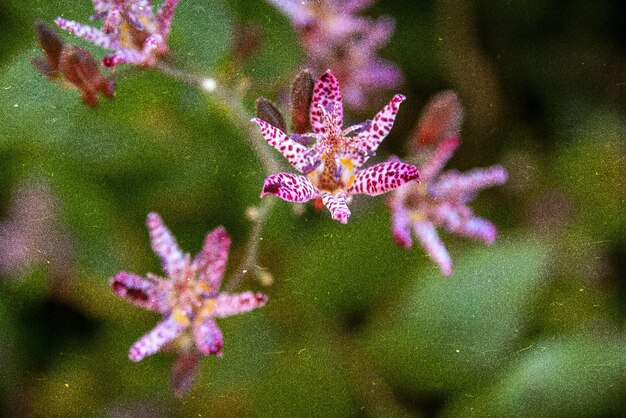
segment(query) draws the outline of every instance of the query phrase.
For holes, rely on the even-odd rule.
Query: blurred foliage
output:
[[[626,7],[619,1],[534,2],[481,0],[462,4],[445,0],[380,2],[367,12],[374,16],[389,14],[398,22],[395,35],[383,54],[403,67],[407,80],[402,92],[408,96],[391,134],[381,147],[381,155],[405,154],[410,133],[427,98],[444,87],[458,90],[465,107],[464,143],[449,166],[462,169],[501,162],[510,172],[510,183],[480,195],[475,206],[477,214],[494,220],[500,228],[499,240],[492,247],[444,235],[455,263],[454,276],[444,280],[420,247],[407,251],[393,245],[384,198],[355,199],[350,225],[339,225],[308,205],[297,215],[292,205],[279,201],[262,236],[260,267],[271,273],[275,282],[266,288],[250,274],[241,288],[263,290],[271,299],[263,310],[219,322],[225,336],[224,359],[203,359],[198,383],[185,399],[176,399],[167,387],[173,355],[162,352],[135,365],[127,360],[127,348],[157,321],[156,316],[132,307],[113,296],[106,279],[119,270],[160,273],[143,224],[147,212],[159,211],[185,250],[196,253],[206,232],[221,223],[234,238],[227,279],[241,259],[251,225],[243,213],[256,204],[264,170],[244,137],[248,133],[216,99],[154,70],[116,69],[117,97],[90,110],[80,102],[78,91],[60,88],[35,72],[29,61],[40,54],[32,29],[35,18],[50,22],[58,15],[86,22],[91,12],[90,1],[0,2],[0,218],[4,220],[19,187],[34,180],[46,182],[61,206],[59,216],[71,235],[76,260],[71,277],[59,277],[48,262],[28,266],[20,277],[0,277],[0,416],[617,416],[626,411],[626,222],[626,48]],[[215,75],[243,93],[251,116],[254,97],[267,96],[282,106],[289,80],[296,74],[302,54],[289,22],[266,2],[187,0],[177,10],[171,37],[172,64],[200,75]],[[246,62],[238,62],[232,55],[233,37],[251,27],[260,28],[260,47]],[[386,91],[373,99],[367,118],[392,95]],[[66,40],[88,48],[99,60],[105,52],[64,34]]]

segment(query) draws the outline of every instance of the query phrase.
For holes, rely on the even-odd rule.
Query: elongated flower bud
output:
[[[286,131],[286,126],[285,119],[277,108],[270,102],[261,97],[256,100],[256,114],[258,118],[265,121],[284,132]]]
[[[294,132],[301,134],[311,131],[309,116],[313,93],[314,84],[314,80],[311,74],[308,70],[302,70],[296,77],[292,86],[291,96],[292,110],[292,122]]]

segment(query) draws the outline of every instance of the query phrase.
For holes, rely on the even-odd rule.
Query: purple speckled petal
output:
[[[136,362],[141,361],[142,359],[155,353],[161,349],[164,345],[178,337],[185,329],[188,325],[187,322],[177,319],[175,314],[160,322],[148,333],[139,339],[129,350],[129,360]]]
[[[354,139],[351,145],[354,151],[354,155],[353,159],[357,167],[359,167],[366,162],[371,155],[373,155],[380,144],[389,133],[392,128],[401,103],[405,100],[405,95],[397,94],[374,118],[368,130],[357,135]]]
[[[172,20],[173,20],[174,12],[180,0],[164,0],[159,9],[157,13],[157,30],[165,40],[167,38],[170,31]]]
[[[413,231],[416,237],[421,243],[427,253],[440,268],[444,276],[449,276],[452,272],[452,262],[449,254],[443,243],[440,239],[434,226],[431,222],[425,221],[420,222],[415,222],[413,225]]]
[[[235,294],[227,294],[223,293],[218,296],[216,300],[216,305],[212,313],[213,317],[222,318],[248,312],[264,306],[267,301],[267,296],[262,293],[246,292]]]
[[[125,272],[121,272],[110,278],[109,283],[112,289],[116,295],[139,307],[153,311],[161,312],[165,312],[167,308],[167,294],[154,282],[140,276]]]
[[[481,189],[505,183],[508,178],[508,173],[502,166],[494,166],[487,168],[477,168],[465,173],[459,173],[452,171],[444,173],[433,186],[431,192],[435,198],[442,198],[445,196],[470,194]]]
[[[150,213],[147,217],[146,223],[148,228],[152,247],[155,253],[161,261],[163,269],[169,278],[174,279],[179,278],[185,268],[185,257],[183,253],[179,248],[175,239],[158,214],[154,213]]]
[[[316,160],[310,152],[308,148],[300,143],[295,141],[289,137],[279,129],[258,118],[253,118],[252,121],[258,124],[261,128],[261,132],[265,139],[270,145],[283,154],[283,155],[292,165],[296,169],[301,172],[305,172],[311,167],[315,165]]]
[[[410,214],[403,205],[401,200],[401,196],[397,193],[389,199],[389,204],[391,209],[392,223],[392,237],[397,244],[405,248],[410,248],[413,244],[411,234],[411,223]]]
[[[452,136],[441,141],[421,170],[422,180],[425,183],[429,182],[440,173],[443,168],[452,156],[460,144],[460,137]]]
[[[200,316],[193,322],[193,333],[196,346],[200,352],[206,356],[213,354],[219,357],[223,357],[222,349],[224,342],[222,333],[219,327],[213,319],[209,316]]]
[[[415,166],[397,161],[387,161],[357,172],[354,183],[347,191],[348,194],[365,194],[373,196],[387,192],[396,188],[412,180],[416,180],[420,177],[418,171]]]
[[[340,193],[336,194],[328,193],[322,193],[322,200],[324,204],[328,209],[331,214],[333,220],[335,220],[343,224],[346,224],[351,213],[347,205],[345,193]]]
[[[211,292],[217,292],[221,285],[221,283],[226,267],[231,240],[224,227],[218,227],[206,236],[202,250],[194,259],[193,264],[199,275],[199,279],[209,284]]]
[[[312,101],[311,105],[310,116],[312,128],[315,133],[325,133],[329,125],[325,120],[322,108],[331,113],[332,127],[340,132],[343,125],[343,109],[341,92],[338,81],[329,69],[322,77],[315,82]]]
[[[57,17],[55,22],[59,28],[67,31],[97,46],[107,49],[117,49],[119,46],[111,37],[100,30],[74,21],[70,21],[60,17]]]
[[[303,203],[319,196],[319,192],[315,186],[304,176],[288,173],[277,173],[267,177],[264,183],[261,197],[273,194],[288,202],[292,202]]]

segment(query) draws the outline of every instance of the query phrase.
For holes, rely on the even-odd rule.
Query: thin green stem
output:
[[[171,66],[167,63],[161,61],[157,63],[156,68],[165,74],[215,95],[230,111],[234,119],[242,126],[246,127],[248,143],[259,158],[267,175],[280,171],[281,166],[264,142],[254,139],[260,135],[255,126],[251,123],[247,111],[243,105],[241,95],[218,84],[216,80],[191,74]],[[243,258],[239,267],[225,286],[225,290],[229,292],[235,290],[246,274],[256,268],[259,248],[259,244],[262,239],[261,235],[266,222],[274,206],[274,199],[266,199],[256,210],[252,217],[253,225]]]

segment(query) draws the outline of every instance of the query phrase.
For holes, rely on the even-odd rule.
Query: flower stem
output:
[[[246,109],[242,103],[242,97],[236,92],[226,88],[213,79],[194,75],[174,67],[163,61],[159,61],[156,66],[162,73],[213,94],[229,109],[234,119],[241,125],[246,127],[247,133],[246,137],[250,146],[257,155],[267,175],[280,171],[281,166],[264,142],[255,140],[259,134],[252,123]],[[245,254],[240,266],[225,286],[227,292],[233,291],[241,282],[244,276],[256,266],[259,247],[262,231],[275,203],[274,199],[267,199],[257,208],[257,212],[252,219],[254,223],[246,247]]]

